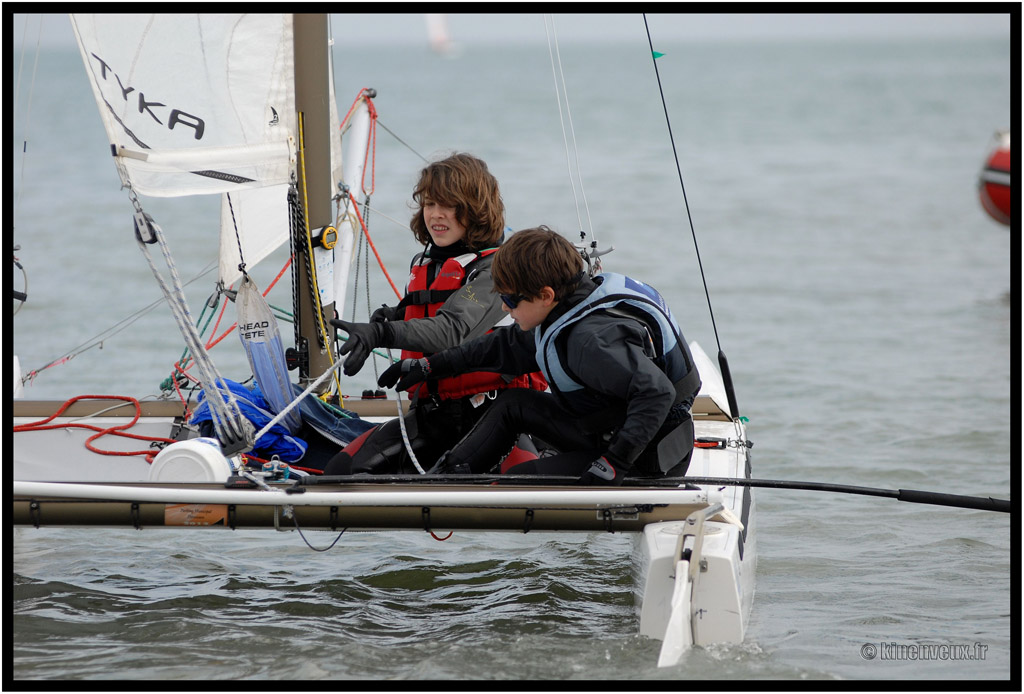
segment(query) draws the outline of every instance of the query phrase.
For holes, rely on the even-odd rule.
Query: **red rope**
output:
[[[265,298],[280,279],[291,264],[293,258],[289,257],[280,271],[274,279],[262,293]],[[205,345],[207,349],[212,348],[234,331],[237,326],[237,322],[235,322],[219,337]],[[222,314],[227,305],[227,301],[222,308]]]
[[[378,114],[371,98],[365,98],[370,119],[369,146],[366,152],[362,177],[360,188],[366,196],[371,196],[375,189],[375,164],[376,126]],[[370,236],[368,229],[358,209],[358,204],[353,200],[352,207],[360,224],[360,228],[373,252],[382,271],[399,300],[403,299],[402,294],[397,288],[386,268]],[[362,88],[342,121],[340,128],[344,129],[350,118],[367,91],[367,88]],[[368,191],[365,184],[367,169],[371,172],[371,185]]]
[[[360,187],[364,194],[371,196],[375,189],[375,157],[377,112],[374,103],[371,98],[367,97],[365,99],[370,120],[369,145],[364,160],[363,179],[360,183]],[[368,88],[362,88],[359,92],[342,121],[340,125],[340,131],[344,130],[350,118],[368,91]],[[366,190],[365,183],[366,172],[369,167],[371,174],[371,184],[370,191]]]
[[[227,306],[229,302],[225,300],[222,304],[215,323],[210,333],[216,334],[222,319],[226,311]],[[204,346],[208,349],[212,346],[209,343]],[[229,289],[233,288],[233,283],[229,287]]]
[[[340,129],[343,130],[349,119],[360,101],[363,94],[367,92],[368,88],[362,88],[355,99],[341,122]],[[370,101],[371,106],[372,108],[372,101]]]
[[[178,382],[177,378],[172,377],[172,382],[179,399],[185,410],[185,418],[186,420],[190,418],[192,413],[188,406],[188,400],[182,392]],[[188,375],[178,362],[174,364],[175,371],[180,372],[184,378],[198,384],[198,380]]]
[[[302,467],[294,465],[290,465],[291,468],[305,472],[314,475],[323,475],[324,471],[319,469],[313,468]]]
[[[301,467],[296,465],[284,463],[293,469],[316,475],[322,475],[324,474],[323,470],[313,468]],[[247,454],[243,454],[242,457],[247,461],[254,461],[261,464],[271,462],[253,455]]]
[[[48,418],[35,422],[14,426],[14,432],[38,431],[69,428],[82,428],[98,432],[85,440],[85,445],[88,450],[101,455],[126,456],[144,455],[150,464],[159,451],[150,449],[135,451],[111,451],[99,449],[93,446],[92,442],[106,435],[112,435],[137,440],[167,443],[175,443],[174,439],[133,434],[126,431],[137,423],[141,415],[141,406],[137,399],[125,396],[99,395],[81,395],[70,399],[61,405],[55,413]],[[79,400],[119,400],[131,403],[135,406],[135,414],[131,422],[106,428],[77,422],[57,424],[48,424],[54,419],[60,416],[66,409]]]
[[[106,435],[112,435],[144,441],[167,443],[176,443],[175,439],[133,434],[126,431],[136,424],[141,416],[141,405],[137,399],[126,396],[98,395],[82,395],[70,399],[63,403],[54,414],[42,420],[15,426],[14,432],[42,431],[69,428],[83,428],[98,432],[86,440],[85,445],[88,450],[101,455],[126,456],[144,455],[150,464],[159,452],[151,449],[136,451],[111,451],[99,449],[92,445],[94,441]],[[61,415],[73,404],[80,400],[119,400],[131,403],[135,406],[135,415],[129,423],[106,428],[76,422],[57,424],[48,424]],[[293,469],[317,475],[323,475],[322,470],[291,465]],[[255,456],[243,455],[245,459],[263,463],[270,462]]]
[[[364,159],[363,180],[361,186],[364,193],[368,198],[375,190],[375,161],[377,113],[373,101],[367,98],[368,111],[370,119],[370,126],[369,139],[370,145],[367,149],[366,156]],[[368,168],[371,173],[371,186],[369,191],[366,190],[365,184],[366,172]]]
[[[368,96],[365,100],[370,120],[369,145],[364,160],[363,179],[360,183],[361,190],[368,196],[375,191],[375,157],[377,113],[374,102]],[[367,92],[369,88],[362,88],[353,102],[340,125],[340,130],[344,130],[351,116]],[[371,187],[368,191],[365,186],[366,169],[371,170]]]

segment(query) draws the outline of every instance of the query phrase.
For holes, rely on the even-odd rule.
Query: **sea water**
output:
[[[1019,361],[1011,298],[1020,298],[1010,271],[1016,233],[989,220],[977,200],[976,182],[994,130],[1011,125],[1010,40],[927,40],[726,42],[660,46],[658,65],[689,206],[684,201],[651,59],[640,22],[624,43],[560,47],[582,185],[572,192],[547,45],[464,45],[457,58],[445,59],[418,46],[333,49],[339,108],[343,113],[362,86],[375,87],[379,122],[369,221],[376,247],[399,286],[416,247],[409,231],[410,193],[424,159],[458,149],[483,157],[499,180],[511,228],[544,225],[615,248],[604,267],[650,282],[666,297],[687,338],[728,354],[741,414],[749,419],[754,477],[1009,497],[1020,493],[1011,452],[1011,375]],[[30,529],[12,530],[12,674],[16,679],[311,680],[523,679],[670,680],[714,679],[997,680],[1010,677],[1020,617],[1011,615],[1011,569],[1019,564],[1008,515],[829,493],[757,489],[758,588],[745,642],[692,650],[677,667],[657,669],[659,642],[638,636],[627,535],[457,534],[442,543],[425,533],[345,533],[330,551],[314,552],[296,532]],[[155,396],[183,346],[132,235],[132,207],[120,187],[80,60],[73,48],[42,51],[27,112],[28,71],[19,87],[13,179],[17,254],[30,279],[27,302],[14,319],[14,347],[27,374],[26,398],[62,399],[85,393]],[[213,292],[217,200],[144,200],[167,236],[195,313]],[[397,300],[370,257],[369,292],[340,310],[346,318]],[[250,374],[239,340],[231,334],[211,353],[225,377],[243,380]],[[252,272],[265,287],[286,260],[281,250]],[[347,382],[349,394],[372,387],[380,362]],[[291,304],[286,280],[269,296],[273,305]],[[325,549],[336,535],[306,532],[308,544]],[[367,287],[364,252],[358,282]]]

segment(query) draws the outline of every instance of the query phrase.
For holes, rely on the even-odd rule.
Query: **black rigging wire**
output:
[[[720,342],[700,253],[684,182],[665,97],[657,65],[646,14],[643,14],[651,55],[669,135],[685,208],[700,270],[702,280],[708,305],[717,346],[721,350]]]
[[[244,276],[248,277],[246,270],[246,264],[244,260],[244,254],[238,226],[230,195],[230,193],[225,195],[227,200],[232,220],[237,245],[239,254],[239,264],[237,268]]]
[[[425,163],[429,163],[429,160],[421,154],[414,148],[391,130],[378,118],[377,121],[377,126],[382,128],[387,132],[416,156],[420,158]]]
[[[720,341],[705,274],[700,253],[685,186],[664,93],[646,15],[644,12],[643,17],[651,55],[667,126],[688,221],[694,246],[718,350],[718,359],[729,404],[731,417],[737,418],[739,413],[730,371]]]

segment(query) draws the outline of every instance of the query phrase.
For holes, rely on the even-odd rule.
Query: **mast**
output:
[[[294,14],[293,31],[296,109],[302,126],[302,141],[295,144],[300,148],[297,185],[299,202],[304,211],[311,236],[315,239],[333,222],[331,205],[330,88],[328,68],[328,14]],[[317,315],[317,290],[310,275],[310,266],[316,273],[318,256],[334,253],[314,240],[314,251],[311,259],[305,237],[305,229],[300,229],[300,242],[294,243],[295,313],[296,350],[299,354],[299,384],[305,388],[331,366],[335,343],[334,332],[327,321],[334,316],[334,301],[322,306],[321,316]],[[333,278],[316,276],[321,287],[332,287]],[[330,385],[326,381],[319,390],[323,393]]]

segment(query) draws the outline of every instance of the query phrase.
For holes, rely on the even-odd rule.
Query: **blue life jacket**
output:
[[[676,386],[677,402],[694,397],[701,383],[687,344],[663,297],[652,287],[619,273],[603,273],[592,278],[599,286],[580,302],[558,318],[542,333],[539,329],[535,331],[537,361],[552,390],[560,395],[585,388],[566,368],[558,354],[557,339],[560,333],[585,317],[597,311],[603,311],[632,318],[640,322],[647,328],[655,355],[653,360]]]

